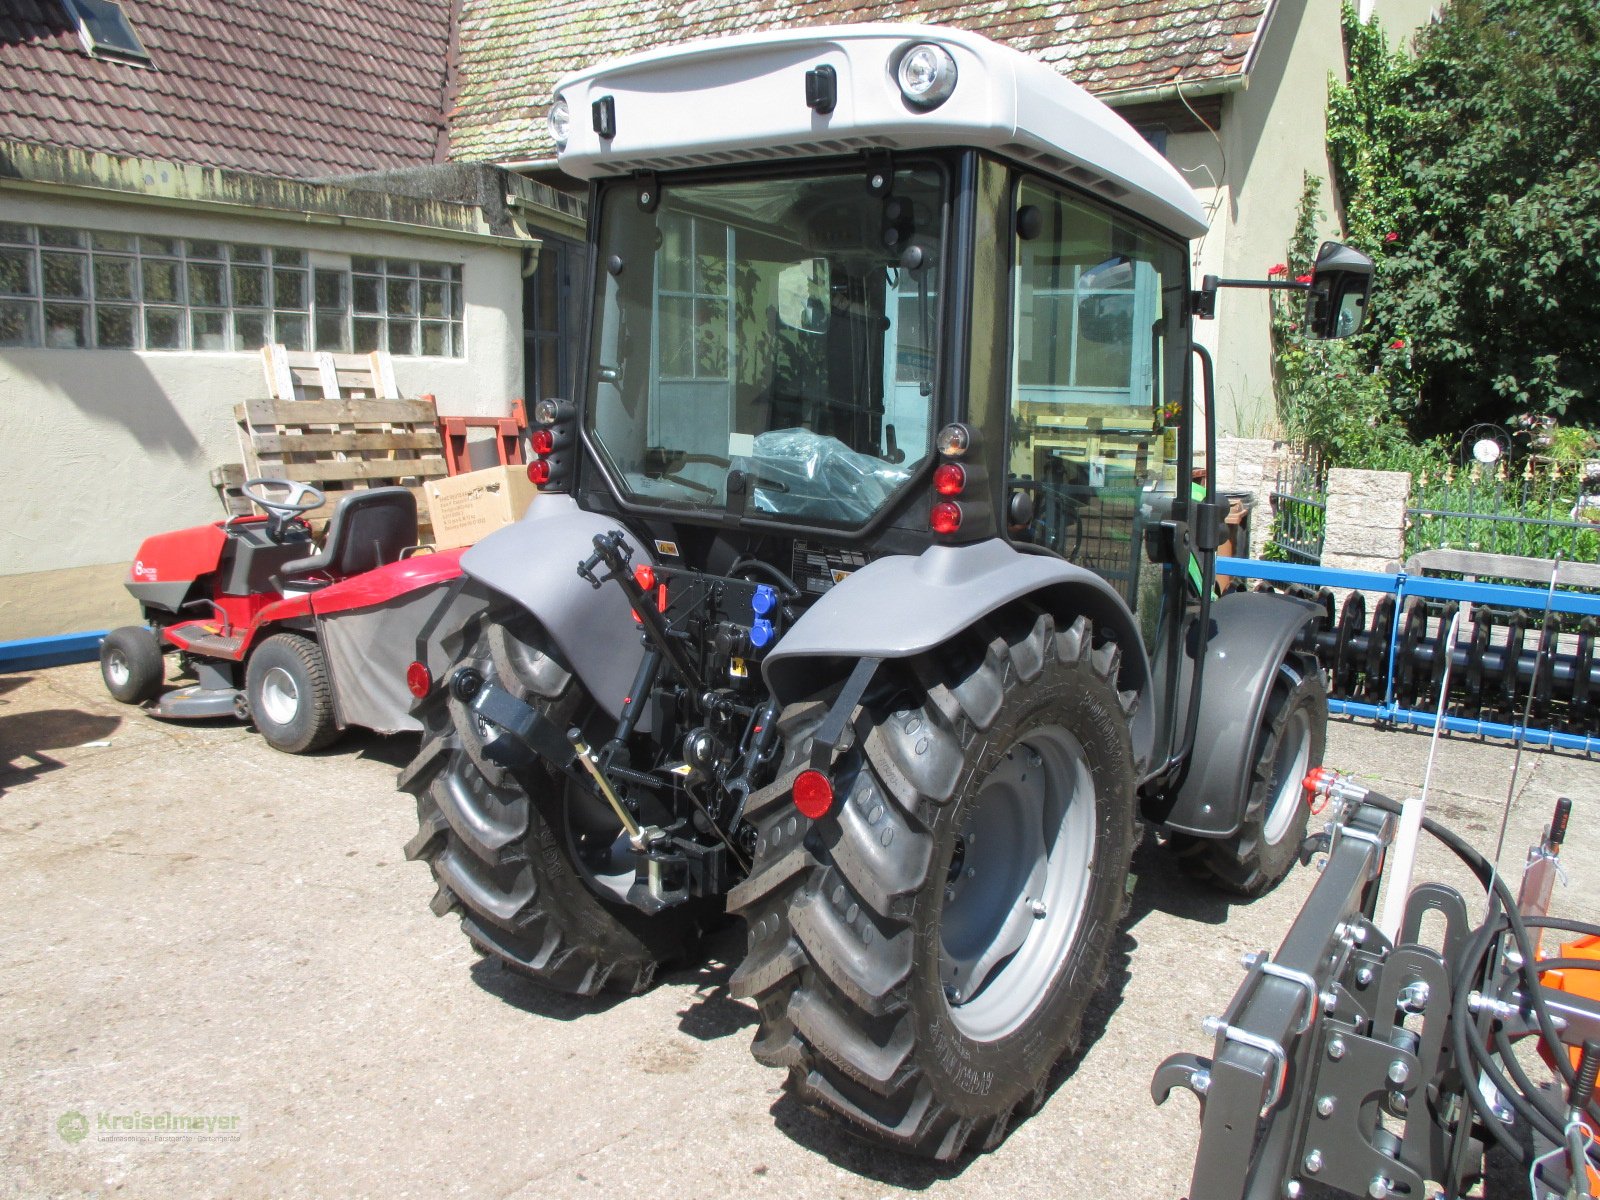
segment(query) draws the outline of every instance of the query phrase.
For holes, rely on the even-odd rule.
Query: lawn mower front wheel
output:
[[[165,677],[165,663],[158,635],[144,626],[127,626],[113,630],[103,640],[100,653],[101,670],[104,683],[114,699],[127,704],[142,704],[154,698],[160,691]]]

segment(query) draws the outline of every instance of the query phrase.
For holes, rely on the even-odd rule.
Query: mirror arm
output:
[[[1310,291],[1314,285],[1291,280],[1222,279],[1214,275],[1205,275],[1203,279],[1201,288],[1190,293],[1191,303],[1194,315],[1199,319],[1214,320],[1217,291],[1221,288],[1234,288],[1268,290],[1287,290]]]

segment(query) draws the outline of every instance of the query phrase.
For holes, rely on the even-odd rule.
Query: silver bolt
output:
[[[1302,1194],[1302,1186],[1298,1180],[1290,1179],[1285,1182],[1284,1189],[1284,1196],[1290,1200],[1296,1200]]]
[[[1402,1115],[1407,1114],[1409,1107],[1409,1103],[1407,1097],[1402,1093],[1397,1091],[1390,1093],[1388,1098],[1390,1106],[1395,1113]]]
[[[640,200],[641,204],[648,205],[652,202],[652,194],[647,190],[640,192]]]
[[[1203,1031],[1208,1034],[1213,1035],[1217,1034],[1224,1028],[1226,1024],[1220,1016],[1208,1016],[1202,1019],[1201,1024]]]
[[[1253,970],[1256,966],[1260,964],[1264,957],[1262,953],[1258,951],[1250,951],[1241,956],[1241,965],[1246,971]]]
[[[1400,1006],[1409,1012],[1421,1012],[1425,1007],[1429,999],[1430,993],[1427,983],[1423,981],[1414,981],[1400,990],[1398,1000]]]
[[[1367,1194],[1375,1200],[1384,1200],[1391,1195],[1388,1181],[1381,1176],[1375,1176],[1368,1187]]]
[[[874,190],[883,188],[885,183],[885,177],[880,173],[873,175],[871,179],[871,185]]]
[[[1356,972],[1355,977],[1357,984],[1363,988],[1369,986],[1374,978],[1374,973],[1370,966],[1362,966]]]
[[[1329,1058],[1336,1061],[1343,1058],[1346,1048],[1343,1038],[1336,1036],[1329,1041],[1327,1050]]]
[[[1323,1167],[1323,1157],[1319,1149],[1313,1149],[1305,1155],[1303,1162],[1304,1170],[1309,1174],[1317,1174]]]
[[[1330,1013],[1334,1012],[1337,1008],[1338,996],[1335,991],[1329,990],[1321,993],[1319,997],[1320,1004],[1324,1010]]]
[[[1391,1062],[1387,1070],[1387,1078],[1396,1085],[1404,1084],[1409,1077],[1410,1071],[1406,1062],[1399,1058]]]
[[[1030,911],[1035,919],[1043,919],[1047,914],[1047,908],[1045,904],[1042,900],[1034,900],[1029,903]]]
[[[1336,1107],[1336,1101],[1334,1097],[1330,1095],[1325,1095],[1317,1099],[1316,1106],[1316,1111],[1318,1115],[1324,1118],[1331,1116]]]
[[[968,866],[965,873],[966,878],[971,878],[975,876],[975,868]]]
[[[947,902],[953,900],[955,895],[955,890],[953,886],[945,888],[945,898]]]
[[[1212,1079],[1210,1072],[1202,1069],[1198,1069],[1191,1073],[1190,1084],[1193,1091],[1202,1095],[1208,1092],[1211,1085]]]

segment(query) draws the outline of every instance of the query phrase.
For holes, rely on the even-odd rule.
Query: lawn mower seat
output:
[[[353,493],[340,502],[330,522],[322,550],[314,555],[285,562],[279,570],[280,591],[306,591],[397,561],[405,550],[417,544],[418,529],[417,506],[414,494],[406,487],[390,486]]]

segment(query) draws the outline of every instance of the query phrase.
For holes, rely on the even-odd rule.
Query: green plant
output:
[[[1600,7],[1591,0],[1455,0],[1417,37],[1414,57],[1390,51],[1376,22],[1363,26],[1348,3],[1342,11],[1350,82],[1330,88],[1328,148],[1349,237],[1378,260],[1378,279],[1370,319],[1374,334],[1359,347],[1368,365],[1389,377],[1393,410],[1419,435],[1447,435],[1481,420],[1504,424],[1512,412],[1531,411],[1591,425],[1600,415],[1600,289],[1594,288],[1592,264],[1600,254],[1600,191],[1593,184],[1600,161]],[[1404,364],[1383,358],[1392,347],[1404,350]]]

